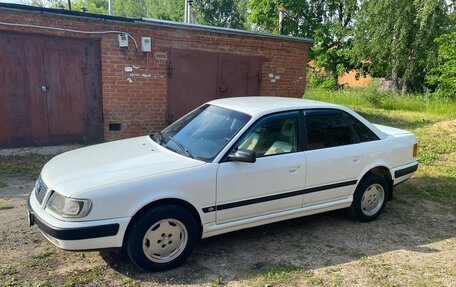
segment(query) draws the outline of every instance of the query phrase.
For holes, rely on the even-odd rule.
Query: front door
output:
[[[305,182],[305,164],[304,153],[300,151],[298,125],[299,112],[290,112],[266,117],[254,125],[238,142],[234,148],[256,151],[257,159],[255,163],[232,162],[228,161],[220,164],[217,177],[216,216],[217,223],[227,222],[300,207],[302,200],[302,195],[293,195],[293,192],[303,189]]]

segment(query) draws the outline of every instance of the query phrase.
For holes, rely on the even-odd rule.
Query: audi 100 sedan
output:
[[[356,220],[367,222],[377,218],[393,195],[393,187],[411,177],[418,168],[416,136],[401,129],[372,124],[350,109],[332,104],[308,100],[272,97],[244,97],[214,100],[195,109],[159,133],[95,145],[64,153],[53,158],[44,166],[28,201],[30,225],[37,225],[47,239],[58,247],[68,250],[85,250],[122,247],[136,265],[147,270],[156,271],[175,267],[189,255],[199,239],[241,229],[333,210],[347,208]]]

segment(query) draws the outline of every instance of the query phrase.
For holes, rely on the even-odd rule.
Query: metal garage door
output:
[[[102,138],[102,112],[100,66],[100,50],[98,41],[17,33],[0,33],[0,148],[36,145],[44,145],[94,141]]]
[[[217,98],[241,96],[246,96],[259,95],[261,75],[261,71],[263,58],[256,56],[243,56],[225,53],[214,53],[191,50],[175,49],[171,49],[169,54],[168,69],[168,123],[172,122],[203,103]]]

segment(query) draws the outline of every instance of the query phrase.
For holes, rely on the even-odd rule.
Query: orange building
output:
[[[370,75],[366,74],[364,75],[360,73],[355,70],[351,70],[343,75],[338,77],[338,83],[341,85],[346,85],[349,87],[367,87],[372,80],[373,79]]]

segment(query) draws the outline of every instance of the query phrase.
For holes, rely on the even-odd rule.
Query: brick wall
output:
[[[194,49],[212,52],[224,52],[245,55],[263,56],[267,59],[263,64],[260,91],[261,95],[300,97],[304,94],[309,44],[304,42],[246,35],[231,34],[180,27],[165,27],[159,24],[130,23],[37,12],[5,9],[0,9],[0,22],[42,25],[55,27],[88,31],[98,31],[117,30],[129,32],[139,44],[142,36],[152,37],[152,52],[145,55],[141,52],[135,53],[131,39],[128,50],[121,51],[118,47],[117,34],[92,35],[32,28],[12,27],[0,24],[0,30],[17,31],[81,38],[99,39],[101,48],[102,84],[102,92],[104,123],[104,135],[106,140],[135,136],[159,130],[166,126],[167,97],[167,51],[171,48]],[[121,132],[110,132],[107,124],[111,122],[122,123]],[[133,71],[125,72],[125,66],[132,67]],[[272,73],[274,80],[269,77]],[[281,78],[275,80],[276,75]]]

